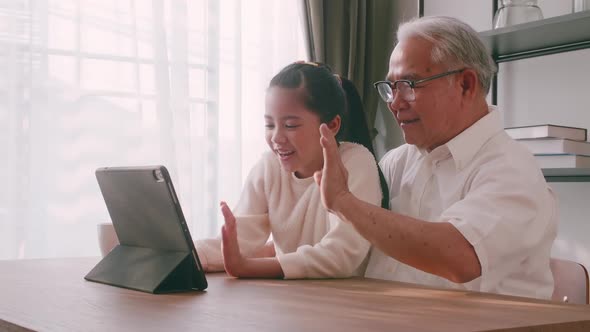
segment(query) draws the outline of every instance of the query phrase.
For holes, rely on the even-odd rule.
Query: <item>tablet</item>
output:
[[[104,167],[96,170],[96,177],[120,244],[116,247],[85,277],[87,280],[154,293],[164,293],[184,291],[195,289],[204,290],[208,285],[168,171],[164,166],[139,166],[137,167]]]

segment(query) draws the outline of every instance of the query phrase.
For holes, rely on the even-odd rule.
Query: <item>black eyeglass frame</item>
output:
[[[411,88],[414,95],[414,99],[408,101],[415,101],[415,93],[413,89],[417,87],[416,85],[450,75],[454,74],[459,73],[467,69],[468,68],[460,68],[462,69],[453,70],[417,80],[409,80],[405,79],[397,80],[393,82],[386,80],[374,82],[374,86],[377,90],[382,100],[388,103],[392,102],[395,98],[396,94],[392,92],[397,89],[395,88],[399,82],[404,82],[408,84]],[[392,98],[390,102],[384,98],[379,91],[379,86],[385,84],[390,88],[392,94]]]

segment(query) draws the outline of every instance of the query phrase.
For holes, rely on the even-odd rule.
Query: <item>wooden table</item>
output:
[[[0,261],[0,331],[25,331],[29,329],[44,331],[335,331],[472,331],[504,329],[508,331],[590,331],[590,306],[562,304],[536,300],[471,292],[445,290],[422,287],[401,283],[359,278],[338,280],[241,280],[230,278],[223,274],[208,274],[209,287],[207,291],[167,295],[153,295],[86,281],[82,277],[98,262],[97,258]]]

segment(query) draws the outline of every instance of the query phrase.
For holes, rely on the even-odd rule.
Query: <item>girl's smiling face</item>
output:
[[[275,86],[268,89],[266,96],[265,109],[265,137],[268,145],[277,157],[284,171],[293,172],[299,178],[308,178],[323,167],[323,154],[320,139],[319,127],[321,123],[320,118],[317,114],[306,108],[303,102],[304,89],[298,88],[284,88]]]

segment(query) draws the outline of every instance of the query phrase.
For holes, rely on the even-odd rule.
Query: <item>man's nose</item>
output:
[[[396,93],[393,98],[391,102],[388,103],[388,108],[389,106],[390,111],[395,112],[399,111],[399,110],[405,106],[402,105],[407,104],[407,103],[403,98],[400,93]]]

